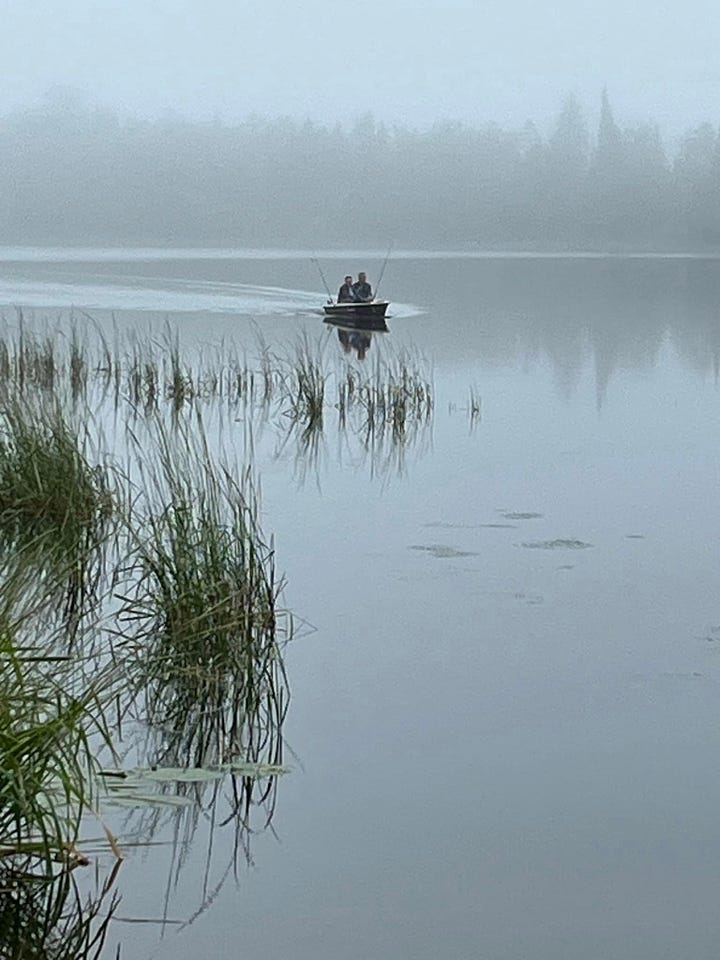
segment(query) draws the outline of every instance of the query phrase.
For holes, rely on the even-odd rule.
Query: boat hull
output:
[[[359,323],[375,323],[379,322],[383,324],[389,304],[387,301],[371,301],[366,303],[350,303],[328,304],[324,305],[324,311],[326,318],[336,321]]]

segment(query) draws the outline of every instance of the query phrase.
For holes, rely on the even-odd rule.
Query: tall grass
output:
[[[29,602],[26,577],[7,571],[2,583],[2,606],[0,610],[0,862],[40,862],[45,875],[53,875],[58,864],[71,867],[81,859],[76,847],[83,812],[92,805],[96,768],[94,736],[109,743],[110,736],[104,720],[103,705],[112,675],[102,670],[88,680],[72,657],[46,652],[47,631],[42,639],[44,605],[36,600],[39,588],[29,585],[33,600]]]
[[[66,615],[76,619],[84,604],[97,587],[102,567],[102,550],[112,524],[114,505],[109,472],[105,467],[90,463],[87,433],[68,419],[57,402],[26,399],[8,401],[0,414],[0,551],[20,556],[25,563],[32,557],[40,569],[64,572]]]
[[[132,639],[130,672],[135,688],[144,694],[146,718],[161,733],[162,749],[157,762],[182,752],[194,766],[223,763],[239,757],[279,764],[281,755],[280,731],[288,699],[280,646],[291,635],[291,621],[276,608],[281,584],[276,578],[273,546],[265,541],[258,525],[256,496],[247,475],[237,479],[228,468],[214,463],[204,442],[200,420],[190,431],[185,424],[171,434],[158,422],[154,459],[143,467],[142,489],[153,491],[130,524],[135,554],[127,572],[132,589],[122,597],[121,621],[124,634]]]

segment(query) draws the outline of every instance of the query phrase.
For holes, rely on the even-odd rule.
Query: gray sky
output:
[[[653,118],[672,134],[704,119],[720,123],[720,5],[714,0],[655,2],[559,0],[550,6],[529,0],[275,0],[66,0],[61,4],[47,0],[2,0],[0,110],[40,100],[52,84],[67,84],[87,93],[91,100],[152,116],[172,109],[193,116],[219,114],[232,119],[254,113],[289,114],[329,121],[368,110],[386,121],[422,126],[442,117],[519,126],[529,116],[544,125],[552,119],[565,92],[572,89],[594,110],[605,83],[621,120],[628,122]]]

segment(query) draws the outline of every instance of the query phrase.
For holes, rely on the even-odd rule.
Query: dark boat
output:
[[[384,325],[386,312],[390,302],[383,300],[374,300],[367,302],[327,303],[323,307],[326,318],[332,318],[332,320],[346,322],[376,324]]]

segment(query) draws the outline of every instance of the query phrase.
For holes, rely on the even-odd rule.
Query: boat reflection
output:
[[[342,324],[327,319],[323,322],[336,328],[338,340],[344,353],[349,355],[355,352],[358,360],[365,360],[372,343],[373,334],[383,334],[391,332],[384,320],[367,323],[350,324],[346,321]]]

